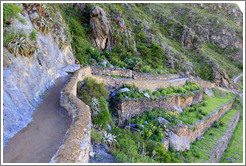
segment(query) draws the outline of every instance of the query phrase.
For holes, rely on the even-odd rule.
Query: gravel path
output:
[[[57,79],[55,85],[53,86],[43,95],[42,100],[37,107],[32,117],[33,118],[32,122],[28,124],[28,126],[24,128],[13,137],[9,141],[4,149],[3,156],[3,163],[48,163],[52,157],[56,152],[61,144],[64,136],[71,123],[71,119],[66,111],[61,108],[59,103],[60,95],[60,91],[63,87],[70,76],[66,76]]]
[[[242,73],[234,79],[234,83],[237,83],[238,79],[244,74]]]

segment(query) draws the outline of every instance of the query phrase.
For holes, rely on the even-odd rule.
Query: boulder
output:
[[[184,136],[179,136],[175,134],[172,132],[169,133],[170,141],[170,146],[172,146],[175,150],[176,151],[185,151],[190,150],[190,144],[188,138]]]
[[[123,88],[119,90],[122,92],[129,92],[131,90],[128,88]]]
[[[116,67],[111,64],[109,64],[110,68],[114,68]]]
[[[170,140],[166,138],[162,140],[161,143],[161,145],[162,143],[167,152],[169,150],[169,146]]]
[[[169,124],[170,122],[164,118],[160,117],[159,116],[158,121],[159,123],[164,125],[165,124]]]
[[[205,88],[204,91],[204,93],[210,97],[215,97],[214,93],[213,92],[210,88]]]
[[[108,131],[111,131],[111,127],[108,123],[107,125]]]
[[[144,93],[144,95],[145,97],[150,98],[150,95],[148,93]]]
[[[90,24],[92,28],[93,32],[93,37],[92,41],[96,47],[97,46],[100,50],[104,50],[106,47],[109,51],[110,49],[110,42],[109,38],[110,30],[110,26],[105,12],[102,8],[98,6],[93,6],[90,13]]]
[[[101,63],[105,68],[108,62],[106,59],[102,62]]]
[[[175,104],[172,108],[173,111],[176,111],[181,114],[183,111],[181,107],[176,105]]]
[[[90,158],[94,158],[95,154],[95,152],[90,152],[89,154]]]
[[[112,97],[116,95],[117,93],[117,91],[114,91],[111,95]]]

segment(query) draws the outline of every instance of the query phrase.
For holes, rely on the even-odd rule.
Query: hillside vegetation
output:
[[[243,88],[243,77],[236,83],[233,79],[243,72],[243,15],[239,8],[236,4],[226,4],[154,3],[60,3],[54,4],[30,3],[16,4],[3,4],[3,44],[4,52],[3,56],[5,99],[4,122],[12,126],[4,130],[16,132],[5,136],[5,142],[23,127],[13,130],[14,122],[13,117],[23,122],[28,113],[24,111],[25,105],[19,109],[18,102],[23,103],[19,94],[25,93],[28,97],[26,101],[38,98],[54,82],[55,78],[77,71],[66,86],[70,86],[76,80],[73,86],[72,95],[62,91],[60,101],[62,106],[62,97],[68,95],[90,107],[87,109],[88,117],[75,111],[75,117],[72,123],[88,121],[88,136],[89,144],[86,151],[86,156],[95,162],[101,151],[110,156],[117,162],[131,163],[135,162],[150,163],[186,163],[209,162],[215,149],[234,122],[234,117],[240,113],[240,119],[228,147],[222,157],[220,162],[242,162],[242,130],[243,104],[241,99]],[[73,105],[73,101],[67,97],[66,101],[79,109],[82,105]],[[80,125],[75,134],[80,135],[84,126]],[[12,108],[16,108],[18,116],[12,113]],[[80,148],[69,144],[68,148]],[[18,93],[13,91],[16,86],[18,91]],[[73,92],[76,86],[78,92]],[[31,107],[36,107],[37,101]],[[140,108],[141,104],[146,107]],[[80,120],[77,115],[81,116]]]
[[[72,36],[72,48],[77,59],[83,64],[99,64],[106,59],[108,62],[116,67],[132,69],[136,71],[155,73],[182,73],[185,75],[193,75],[209,81],[216,81],[220,84],[220,79],[225,78],[229,80],[242,71],[241,52],[242,48],[242,28],[240,21],[242,14],[236,4],[136,4],[100,4],[60,4],[57,6],[60,10],[68,25]],[[107,45],[110,40],[110,44],[103,49],[98,48],[91,44],[93,39],[97,37],[94,33],[95,29],[91,28],[90,18],[92,18],[91,11],[94,6],[100,6],[105,15],[101,13],[104,18],[109,31],[106,35]]]

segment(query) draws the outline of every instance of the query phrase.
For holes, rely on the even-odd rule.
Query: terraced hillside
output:
[[[243,13],[235,3],[166,3],[161,3],[3,3],[3,120],[3,132],[4,162],[31,162],[70,163],[210,163],[242,163],[244,158],[243,153],[243,92],[244,75],[243,70]],[[59,77],[69,79],[59,83]],[[48,100],[44,99],[47,90]],[[44,125],[47,119],[50,123]]]

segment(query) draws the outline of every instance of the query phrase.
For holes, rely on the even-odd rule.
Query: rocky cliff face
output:
[[[196,75],[208,80],[215,81],[217,85],[219,85],[230,88],[234,86],[231,80],[233,73],[229,68],[234,68],[236,71],[235,67],[229,67],[232,63],[232,58],[236,61],[242,61],[243,57],[243,43],[242,30],[243,16],[238,6],[234,4],[178,4],[180,5],[168,4],[153,5],[147,4],[122,4],[119,9],[125,14],[118,14],[118,11],[108,16],[114,19],[117,18],[121,18],[115,21],[117,26],[112,28],[112,32],[114,32],[122,37],[121,42],[119,39],[118,43],[124,43],[124,40],[132,40],[130,47],[136,43],[140,49],[135,50],[141,53],[141,46],[156,43],[162,47],[166,58],[166,65],[179,71],[179,73],[185,76]],[[134,35],[136,39],[129,35],[124,37],[120,32],[129,30],[130,28],[134,29]],[[208,68],[207,71],[198,71],[197,62],[199,62],[199,66],[205,66],[201,68]],[[205,76],[201,73],[209,73],[211,76]],[[112,37],[117,39],[117,34]],[[125,43],[125,47],[129,47],[129,45]],[[216,54],[212,53],[213,50]]]
[[[97,6],[93,6],[95,7],[92,7],[90,15],[90,24],[93,30],[93,33],[94,39],[92,39],[94,45],[98,47],[101,50],[103,50],[107,48],[109,50],[111,49],[110,42],[110,38],[109,40],[110,34],[111,29],[109,23],[107,19],[106,14],[102,8]]]
[[[59,77],[67,74],[66,71],[73,71],[77,66],[73,64],[75,60],[69,42],[65,42],[69,37],[63,32],[66,30],[66,26],[62,18],[51,21],[52,17],[47,15],[53,14],[57,17],[60,13],[48,11],[47,6],[37,5],[20,5],[23,10],[22,14],[19,13],[19,17],[26,22],[22,22],[15,18],[12,18],[8,27],[5,27],[5,35],[10,35],[10,33],[15,33],[19,35],[16,38],[8,43],[4,43],[3,56],[3,130],[3,142],[4,144],[20,130],[24,127],[32,120],[31,116],[35,107],[40,102],[41,96],[47,89],[55,83],[55,79]],[[31,40],[29,35],[35,30],[37,32],[35,40]],[[22,35],[24,39],[22,43],[18,37]],[[16,47],[12,49],[12,45],[16,45]],[[22,44],[23,48],[20,46],[17,44]],[[55,28],[57,28],[57,33],[55,32]],[[46,22],[50,21],[49,24]]]
[[[169,4],[165,3],[157,4],[124,3],[120,4],[82,4],[18,4],[22,10],[16,17],[12,17],[4,22],[4,53],[3,57],[4,75],[4,134],[5,142],[30,121],[31,114],[38,102],[42,93],[54,83],[55,78],[65,74],[66,66],[74,63],[74,55],[81,64],[98,65],[104,64],[106,66],[124,68],[142,72],[164,74],[179,74],[184,77],[195,76],[215,83],[219,86],[230,88],[235,87],[231,79],[242,72],[242,61],[243,40],[242,31],[243,16],[237,5],[233,4]]]

